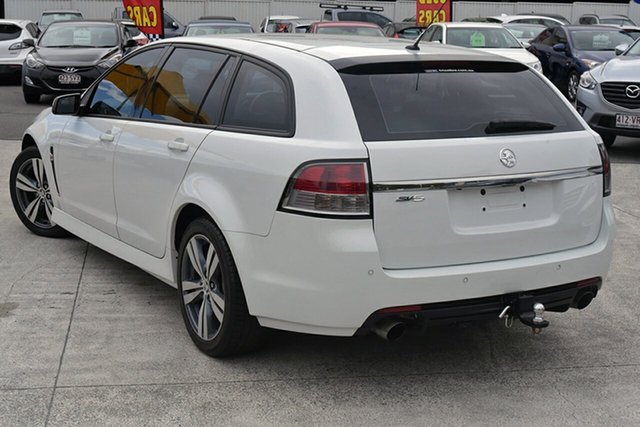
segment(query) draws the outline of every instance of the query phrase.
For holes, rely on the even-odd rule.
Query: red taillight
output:
[[[610,162],[607,150],[603,144],[598,144],[598,148],[599,150],[602,163],[603,175],[603,197],[608,197],[611,193],[611,171]]]
[[[412,312],[418,312],[422,310],[422,306],[420,305],[408,305],[410,306],[405,306],[393,307],[382,309],[377,311],[378,314],[405,313]]]
[[[282,205],[282,209],[314,214],[337,215],[370,215],[370,208],[367,166],[365,162],[324,162],[310,164],[302,167],[292,176],[290,183],[284,195]]]

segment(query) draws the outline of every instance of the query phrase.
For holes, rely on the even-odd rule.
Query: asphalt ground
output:
[[[381,425],[479,425],[504,426],[640,425],[640,338],[638,322],[640,259],[640,140],[620,139],[612,149],[614,190],[612,195],[618,222],[618,233],[612,267],[600,294],[586,310],[546,315],[553,325],[537,336],[518,323],[508,330],[500,321],[433,327],[421,334],[411,334],[391,344],[374,337],[336,338],[273,332],[264,351],[235,359],[216,360],[203,355],[192,344],[183,325],[176,291],[135,267],[76,238],[50,239],[34,236],[20,223],[12,208],[8,191],[9,168],[19,149],[19,136],[38,112],[51,100],[32,107],[23,103],[19,86],[0,85],[0,353],[0,426],[31,425]]]

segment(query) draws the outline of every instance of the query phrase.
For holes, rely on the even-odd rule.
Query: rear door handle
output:
[[[100,135],[99,139],[104,142],[112,142],[115,140],[115,136],[111,133],[104,133]]]
[[[190,145],[180,140],[176,140],[168,143],[168,145],[167,145],[170,150],[184,152],[188,151]]]

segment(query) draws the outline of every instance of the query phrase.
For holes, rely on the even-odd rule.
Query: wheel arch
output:
[[[37,144],[34,138],[29,134],[25,134],[22,141],[21,151],[22,151],[32,146],[37,148]]]
[[[172,238],[172,250],[177,252],[179,248],[181,239],[189,224],[196,219],[202,217],[209,219],[220,229],[219,225],[217,224],[215,220],[205,209],[198,205],[190,202],[185,204],[177,210],[173,223]]]

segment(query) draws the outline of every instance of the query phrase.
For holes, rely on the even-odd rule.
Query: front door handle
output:
[[[188,151],[190,145],[186,143],[181,140],[176,140],[168,143],[168,147],[170,150],[184,152]]]
[[[100,135],[99,139],[104,142],[112,142],[115,140],[115,136],[111,133],[104,133]]]

